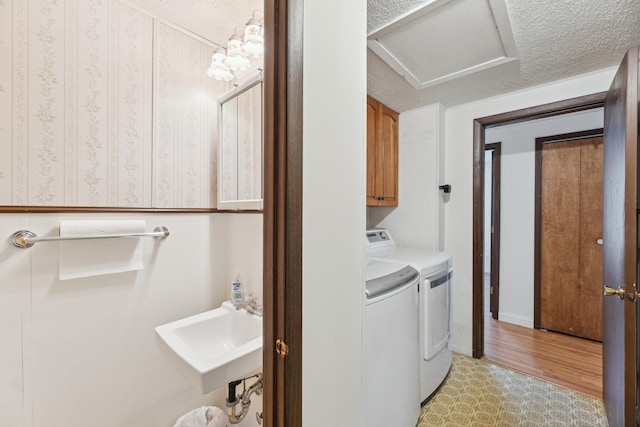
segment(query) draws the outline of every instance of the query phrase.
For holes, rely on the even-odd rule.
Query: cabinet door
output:
[[[367,206],[398,206],[398,114],[372,98],[367,97],[367,189],[366,196]]]
[[[258,75],[241,86],[235,88],[219,99],[219,109],[218,113],[219,127],[218,190],[218,209],[229,209],[233,210],[242,209],[250,210],[262,208],[263,187],[262,182],[262,153],[263,147],[262,124],[262,77]]]
[[[223,209],[225,203],[238,200],[238,194],[237,190],[238,186],[237,179],[238,175],[237,160],[238,120],[238,97],[231,99],[220,106],[220,128],[218,169],[219,175],[218,181],[219,185],[218,194],[218,207]]]
[[[379,103],[371,98],[367,98],[367,175],[366,202],[368,206],[378,206],[378,189],[379,187],[377,170],[378,168],[377,160],[378,120],[378,109]]]
[[[398,114],[380,103],[378,118],[378,165],[377,170],[381,176],[380,179],[379,195],[382,199],[379,204],[381,206],[397,206],[398,200]]]
[[[237,166],[237,201],[262,200],[262,122],[261,118],[262,110],[262,89],[260,84],[240,94],[237,98],[238,107],[237,112],[237,156],[236,160]]]

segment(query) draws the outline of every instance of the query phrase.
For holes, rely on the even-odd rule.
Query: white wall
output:
[[[442,249],[444,244],[443,221],[444,200],[445,196],[437,187],[444,183],[444,162],[441,162],[444,150],[444,109],[441,104],[433,104],[428,106],[401,113],[399,120],[399,126],[398,207],[368,207],[368,225],[388,228],[398,246],[433,249]]]
[[[446,172],[447,180],[453,187],[450,201],[445,205],[445,250],[452,254],[455,267],[455,279],[452,285],[452,350],[469,355],[472,351],[472,193],[473,176],[472,172],[473,158],[473,119],[571,98],[607,90],[616,70],[612,68],[542,86],[446,109]]]
[[[262,297],[263,293],[263,216],[259,214],[226,214],[225,225],[226,234],[223,249],[226,253],[226,273],[225,282],[228,286],[228,292],[232,282],[236,277],[236,270],[242,280],[245,293],[252,292],[257,296]],[[229,292],[223,298],[229,299]]]
[[[203,405],[224,406],[225,388],[205,395],[197,393],[167,361],[158,348],[154,331],[155,326],[217,307],[228,298],[231,274],[228,267],[237,265],[243,267],[251,289],[258,289],[262,270],[261,252],[253,248],[262,246],[262,215],[167,214],[1,214],[0,235],[5,237],[0,246],[0,340],[2,347],[0,358],[0,427],[112,427],[117,426],[170,427],[181,414]],[[58,277],[59,243],[39,243],[28,249],[14,248],[7,238],[17,230],[28,229],[41,236],[57,235],[61,219],[145,219],[149,230],[160,224],[169,228],[171,235],[165,240],[144,239],[144,270],[61,281]],[[261,402],[258,398],[244,426],[255,426],[254,410],[261,410]],[[95,240],[95,249],[100,250],[100,241]]]
[[[488,129],[485,134],[485,143],[502,142],[501,173],[501,221],[500,278],[500,300],[499,319],[510,323],[533,328],[533,294],[535,222],[535,138],[599,128],[603,127],[603,109],[596,109]]]
[[[341,0],[309,1],[304,1],[304,17],[303,192],[303,307],[302,414],[304,427],[347,426],[352,427],[363,426],[363,342],[365,195],[366,51],[366,2],[362,0],[345,2]]]

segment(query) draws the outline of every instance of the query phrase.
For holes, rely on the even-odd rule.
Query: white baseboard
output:
[[[498,319],[503,322],[514,324],[520,326],[526,327],[532,329],[533,327],[533,319],[516,314],[510,313],[499,312]]]

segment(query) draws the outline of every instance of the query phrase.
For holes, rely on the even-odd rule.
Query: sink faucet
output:
[[[252,299],[232,301],[232,302],[236,310],[243,308],[248,312],[255,315],[262,317],[263,315],[263,306],[260,304],[258,304],[255,298],[250,298]]]

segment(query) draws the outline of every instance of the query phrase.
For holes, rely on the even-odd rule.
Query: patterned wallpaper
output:
[[[0,0],[0,205],[190,208],[216,207],[217,97],[226,91],[225,84],[208,78],[206,71],[213,49],[205,43],[158,21],[115,0]]]

